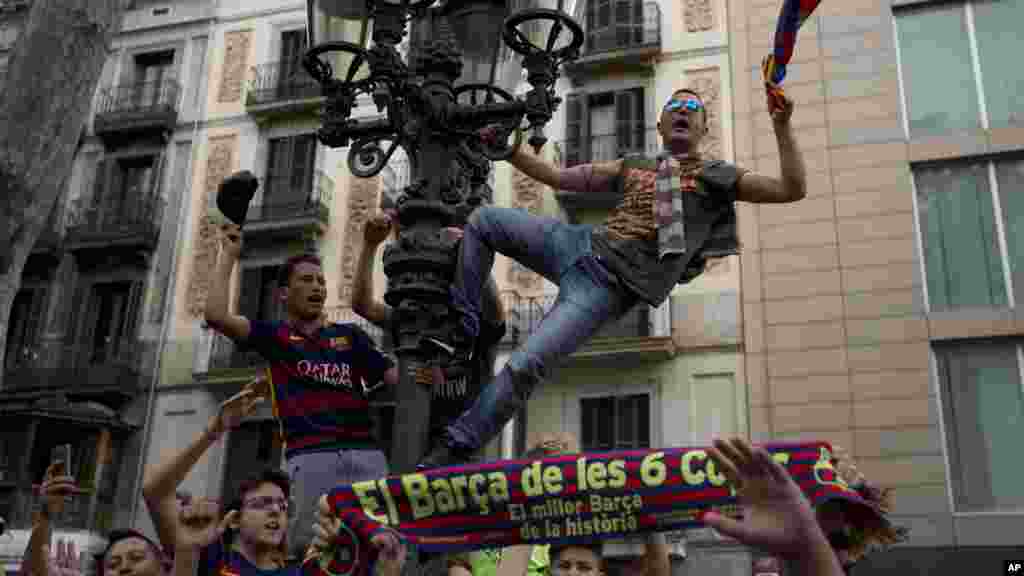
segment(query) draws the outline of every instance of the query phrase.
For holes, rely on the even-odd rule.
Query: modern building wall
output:
[[[784,87],[796,104],[792,122],[808,168],[808,197],[795,205],[741,205],[744,345],[751,402],[751,436],[758,440],[802,438],[829,440],[851,451],[866,476],[895,490],[895,518],[911,528],[910,548],[1024,545],[1020,507],[1024,469],[1001,456],[1022,430],[1021,315],[1015,295],[1019,294],[1020,152],[1024,148],[1019,113],[1020,72],[1003,66],[1004,58],[1024,46],[1017,35],[1002,33],[1009,21],[1024,15],[1020,2],[900,2],[851,0],[823,3],[802,28]],[[777,176],[778,154],[765,106],[759,64],[769,52],[780,3],[736,0],[729,2],[728,24],[732,38],[734,138],[738,163]]]

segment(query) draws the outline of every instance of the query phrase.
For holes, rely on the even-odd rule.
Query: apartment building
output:
[[[27,540],[35,500],[31,484],[40,482],[56,445],[72,445],[71,471],[90,495],[76,499],[57,524],[56,538],[73,540],[86,552],[100,545],[107,530],[131,523],[141,471],[140,458],[164,329],[166,295],[177,229],[180,192],[191,170],[190,138],[199,115],[189,103],[204,91],[205,44],[195,41],[211,15],[208,1],[181,1],[171,4],[136,0],[125,5],[121,30],[115,38],[101,78],[65,194],[60,198],[26,265],[8,326],[4,385],[0,393],[0,513],[8,522],[9,538],[0,539],[0,558],[9,572],[17,569]],[[13,40],[30,3],[5,3],[3,38]]]
[[[823,3],[802,29],[785,88],[797,103],[793,121],[808,167],[808,198],[796,205],[741,207],[745,371],[751,399],[750,427],[754,439],[825,438],[849,449],[866,475],[895,491],[896,516],[913,531],[908,546],[869,561],[865,571],[952,574],[994,565],[1024,544],[1024,468],[1010,455],[1024,430],[1024,359],[1021,352],[1021,295],[1024,150],[1021,67],[1009,64],[1024,42],[1012,27],[1024,17],[1024,3],[1006,0],[945,2],[852,0]],[[760,82],[759,60],[769,52],[779,3],[737,0],[729,3],[728,27],[732,41],[734,139],[737,159],[766,173],[777,173],[777,154]]]

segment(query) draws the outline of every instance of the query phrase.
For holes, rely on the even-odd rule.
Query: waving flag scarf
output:
[[[798,30],[820,4],[821,0],[783,0],[783,5],[780,12],[775,33],[773,53],[767,56],[762,63],[763,75],[767,91],[772,98],[773,108],[781,108],[781,103],[783,92],[781,86],[786,74],[786,67],[792,57],[795,46]]]
[[[336,487],[328,496],[329,505],[343,522],[330,555],[308,557],[303,565],[304,576],[369,576],[376,554],[369,541],[384,530],[393,529],[408,543],[427,553],[445,553],[523,544],[584,543],[639,533],[671,531],[700,525],[701,514],[713,510],[733,517],[739,512],[736,495],[704,449],[671,448],[552,456],[529,460],[501,461],[426,471]],[[852,505],[849,516],[885,522],[883,514],[837,474],[830,444],[820,442],[765,444],[774,459],[784,465],[810,501],[816,506],[838,498]]]

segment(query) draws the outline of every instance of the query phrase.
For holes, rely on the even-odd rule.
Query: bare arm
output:
[[[38,514],[31,531],[27,548],[23,560],[26,566],[22,573],[28,576],[49,576],[49,545],[51,537],[51,526],[49,516],[45,511]]]
[[[802,154],[793,135],[789,120],[794,104],[787,98],[783,109],[772,112],[773,123],[780,154],[780,179],[774,178],[752,173],[745,174],[738,183],[737,200],[754,203],[785,203],[798,201],[806,196],[806,172]]]
[[[178,550],[178,507],[175,495],[175,491],[204,454],[220,437],[217,421],[219,417],[215,416],[210,423],[184,450],[147,471],[142,490],[144,500],[154,523],[159,540],[166,550]],[[174,570],[177,572],[177,563]]]
[[[373,280],[376,252],[379,244],[372,244],[365,240],[359,257],[356,269],[356,274],[353,284],[353,298],[352,303],[353,311],[379,327],[386,327],[390,325],[391,313],[391,308],[384,302],[373,298]]]
[[[242,316],[231,314],[229,310],[229,291],[231,276],[235,265],[239,257],[241,240],[240,231],[237,226],[227,225],[222,231],[223,237],[220,251],[208,292],[204,318],[207,324],[219,332],[237,341],[243,341],[248,338],[250,331],[250,324],[248,319]]]
[[[622,164],[621,160],[599,163],[578,165],[570,168],[559,169],[541,158],[526,151],[524,146],[508,161],[514,166],[528,176],[554,189],[575,192],[601,192],[610,191],[610,187],[620,173]]]

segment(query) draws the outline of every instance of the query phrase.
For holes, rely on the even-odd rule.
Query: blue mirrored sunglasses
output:
[[[690,111],[698,111],[702,109],[703,105],[698,99],[690,97],[691,98],[679,99],[674,98],[667,103],[664,108],[665,111],[676,111],[685,108]]]

